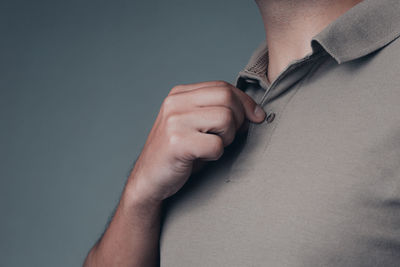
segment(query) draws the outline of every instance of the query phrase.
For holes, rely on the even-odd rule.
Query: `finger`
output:
[[[185,153],[187,158],[198,159],[209,161],[215,160],[219,159],[222,155],[224,151],[224,147],[223,142],[220,136],[215,134],[211,134],[198,132],[194,132],[186,138],[184,142],[187,142],[184,144]],[[195,140],[195,142],[192,141]]]
[[[245,113],[245,117],[254,122],[260,122],[264,120],[266,115],[262,107],[258,106],[256,102],[247,94],[243,91],[229,83],[225,81],[218,80],[216,81],[209,81],[197,83],[180,85],[176,86],[173,90],[174,90],[173,94],[185,92],[206,87],[230,87],[239,98],[243,106]]]
[[[232,88],[233,92],[237,95],[243,107],[245,113],[245,117],[254,122],[262,122],[265,118],[266,114],[262,107],[257,104],[250,96],[241,90],[236,87],[232,86]]]
[[[173,110],[174,113],[184,113],[190,111],[196,107],[202,107],[219,106],[229,108],[233,111],[234,115],[236,129],[240,127],[244,120],[245,115],[243,106],[237,95],[233,92],[231,88],[225,86],[223,87],[204,87],[195,89],[177,94],[167,97],[165,104],[167,105],[166,109]]]
[[[224,81],[218,80],[214,80],[216,81],[208,81],[196,83],[187,84],[183,84],[177,85],[173,87],[168,95],[177,94],[188,91],[201,88],[208,87],[226,86],[230,85],[230,84]]]
[[[233,113],[231,109],[224,107],[221,106],[217,107],[207,107],[197,108],[189,112],[179,115],[179,119],[178,123],[202,133],[211,133],[219,135],[223,141],[223,145],[226,146],[232,143],[234,139],[236,131],[234,117]]]

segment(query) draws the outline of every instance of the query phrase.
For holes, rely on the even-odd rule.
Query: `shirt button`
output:
[[[275,117],[275,113],[272,112],[268,114],[266,119],[267,123],[271,123],[274,119]]]

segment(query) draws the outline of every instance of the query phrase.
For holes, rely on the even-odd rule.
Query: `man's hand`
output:
[[[259,112],[255,113],[256,105],[252,98],[237,88],[226,82],[220,81],[215,81],[184,85],[180,85],[173,88],[163,102],[162,106],[141,153],[137,159],[129,178],[113,218],[103,236],[90,251],[83,266],[158,266],[159,246],[160,213],[163,200],[177,192],[187,180],[194,168],[200,167],[202,162],[216,160],[221,157],[225,146],[229,145],[234,139],[236,132],[246,128],[246,118],[254,122],[261,122],[265,117],[264,111],[259,107]]]
[[[140,199],[161,201],[177,192],[184,184],[192,172],[193,164],[196,160],[196,168],[204,161],[218,160],[223,153],[224,147],[232,143],[237,131],[245,130],[245,119],[258,123],[265,119],[265,113],[250,96],[227,82],[221,81],[211,81],[198,83],[175,86],[164,100],[158,115],[142,151],[129,178],[128,186],[134,194],[140,195]]]

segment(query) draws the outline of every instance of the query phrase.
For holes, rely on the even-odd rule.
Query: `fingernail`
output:
[[[256,107],[254,111],[255,115],[259,118],[264,118],[266,114],[262,108],[258,105],[256,105]]]

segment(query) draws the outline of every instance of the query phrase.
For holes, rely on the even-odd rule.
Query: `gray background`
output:
[[[67,1],[43,0],[34,1],[2,0],[0,4],[0,194],[0,266],[80,266],[87,252],[101,234],[109,216],[118,200],[127,175],[133,162],[139,154],[157,114],[162,101],[175,84],[221,79],[232,82],[247,62],[252,52],[264,38],[263,26],[255,2],[250,0],[177,0],[135,1],[131,0],[93,1],[71,0]]]

